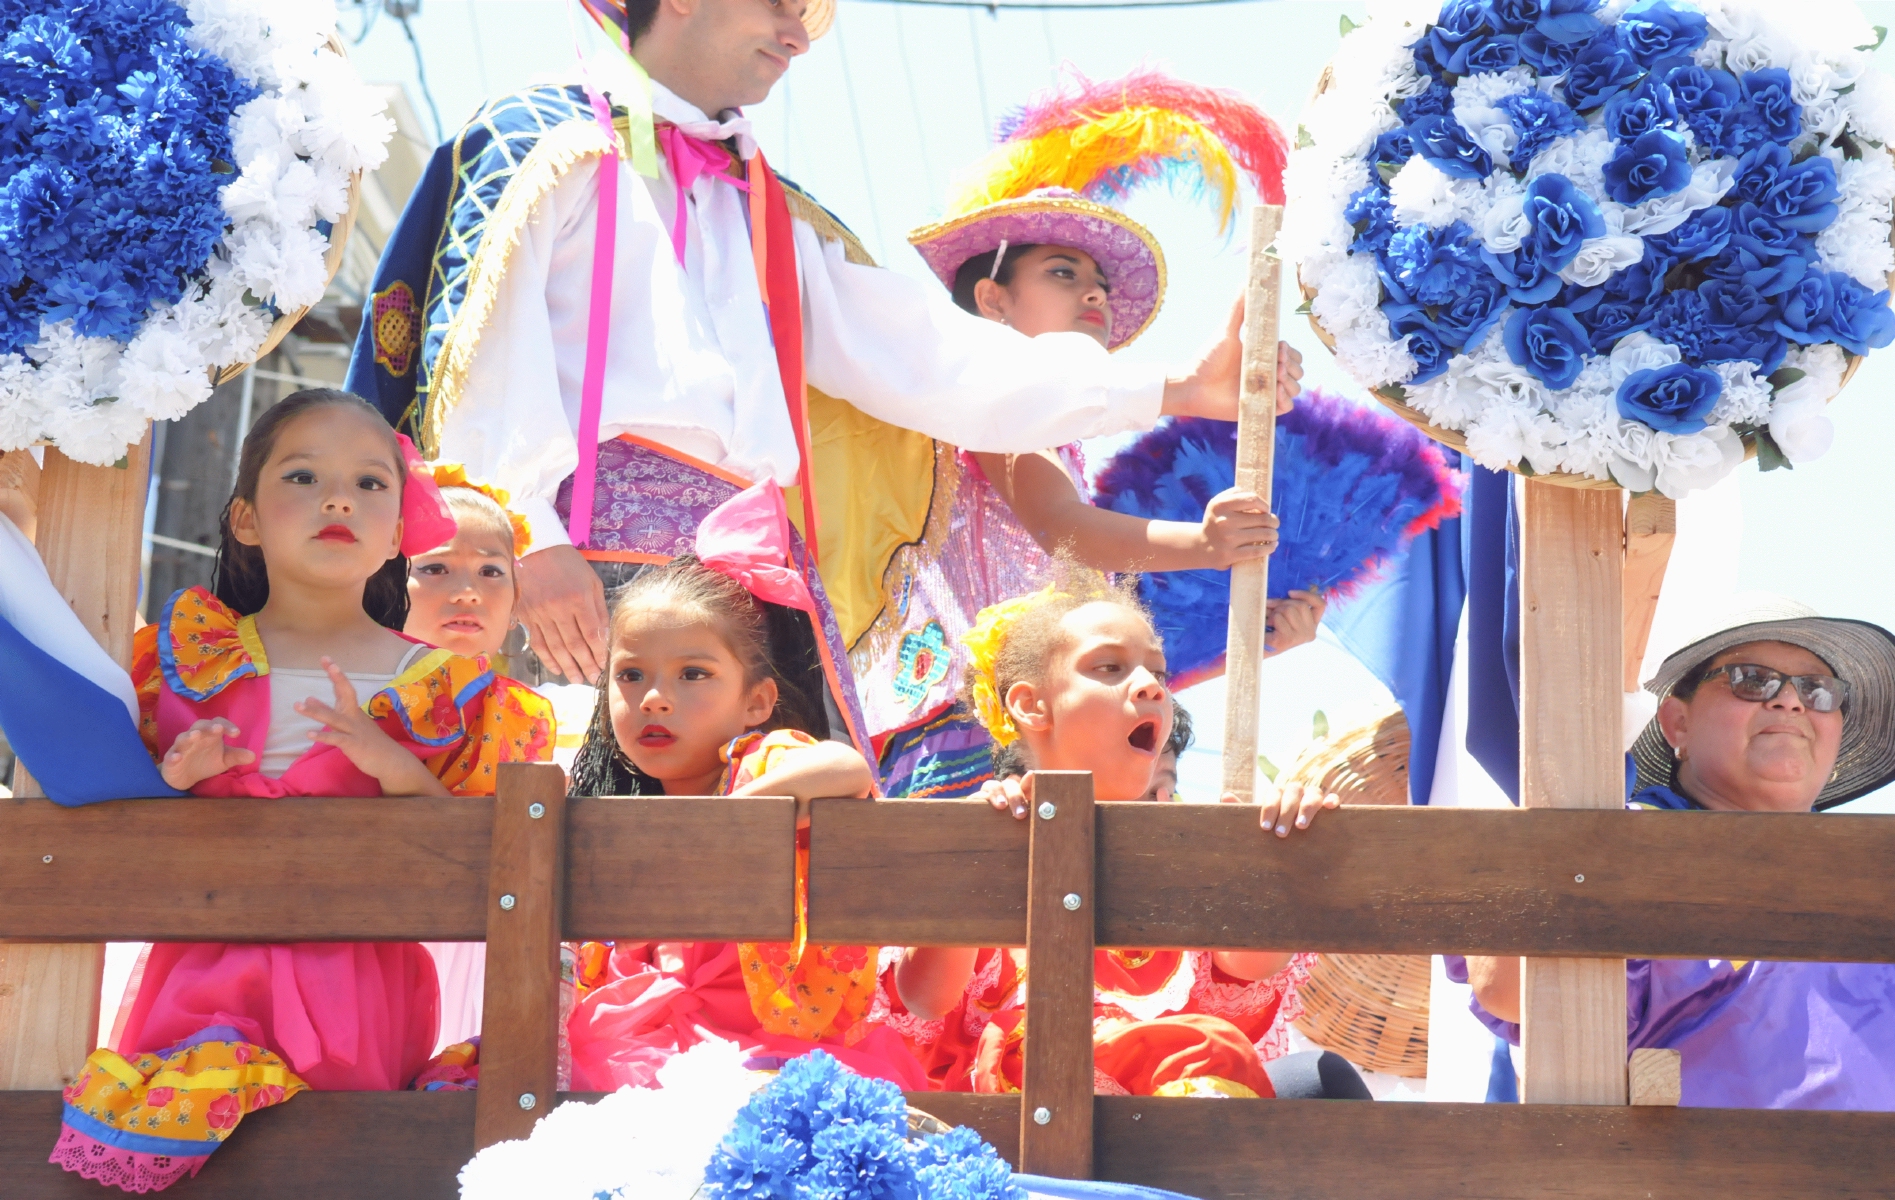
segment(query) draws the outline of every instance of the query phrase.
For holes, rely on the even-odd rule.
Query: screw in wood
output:
[[[530,1111],[536,1107],[537,1103],[537,1098],[535,1094],[528,1092],[521,1094],[518,1100],[519,1107],[523,1110]]]
[[[1052,1114],[1049,1108],[1045,1107],[1037,1107],[1033,1113],[1033,1119],[1036,1124],[1043,1125],[1049,1124],[1052,1118]]]
[[[540,819],[544,816],[545,808],[542,803],[535,802],[528,807],[528,814],[531,819]]]
[[[1068,893],[1063,898],[1063,906],[1069,911],[1077,911],[1082,905],[1082,899],[1078,893]]]
[[[1584,884],[1585,878],[1584,874],[1576,874],[1574,878],[1576,883]]]
[[[1037,811],[1039,816],[1043,820],[1050,820],[1054,818],[1056,814],[1056,807],[1051,801],[1047,801],[1040,804]]]
[[[503,911],[510,911],[514,909],[516,905],[516,899],[514,895],[510,894],[505,894],[499,898],[499,905]]]
[[[52,855],[49,854],[42,857],[42,862],[45,864],[51,864],[54,860]]]

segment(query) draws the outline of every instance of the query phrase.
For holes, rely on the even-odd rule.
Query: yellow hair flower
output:
[[[1055,588],[1049,586],[1039,592],[1013,598],[985,608],[978,613],[975,623],[960,639],[969,652],[970,693],[976,717],[998,745],[1007,746],[1020,737],[1000,694],[996,672],[997,659],[1001,649],[1019,619],[1038,604],[1055,595]]]
[[[464,466],[458,463],[442,462],[433,465],[433,479],[437,487],[444,489],[452,487],[467,488],[486,496],[497,504],[507,516],[513,537],[513,553],[516,558],[522,557],[531,545],[532,540],[529,522],[509,507],[510,493],[492,485],[477,483],[468,476]]]

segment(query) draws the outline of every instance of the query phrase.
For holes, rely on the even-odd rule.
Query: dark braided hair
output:
[[[332,407],[357,409],[386,431],[399,489],[406,486],[403,458],[395,434],[372,405],[353,393],[331,388],[311,388],[293,393],[265,411],[244,439],[232,494],[220,517],[220,545],[214,565],[214,596],[241,616],[253,615],[263,608],[269,597],[268,575],[261,548],[243,543],[231,534],[231,508],[238,499],[254,506],[261,474],[283,429],[292,421],[317,409]],[[383,564],[364,586],[363,608],[375,622],[399,632],[404,626],[409,606],[407,559],[398,554]]]
[[[756,599],[742,585],[688,555],[637,575],[613,599],[610,640],[615,644],[623,627],[639,612],[682,611],[718,626],[728,647],[743,666],[746,685],[773,677],[779,690],[776,707],[758,730],[795,729],[822,740],[830,736],[830,727],[823,699],[827,686],[813,624],[808,613]],[[597,682],[598,697],[585,739],[575,759],[570,788],[573,795],[663,795],[661,782],[638,770],[617,740],[610,714],[612,686],[608,668]]]

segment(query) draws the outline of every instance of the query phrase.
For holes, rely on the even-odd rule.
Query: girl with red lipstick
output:
[[[409,608],[403,631],[408,636],[468,657],[497,657],[513,624],[518,597],[517,558],[532,540],[526,520],[509,509],[507,492],[471,481],[459,464],[435,464],[431,473],[457,529],[450,539],[410,558],[408,578]]]
[[[985,609],[965,640],[970,659],[965,703],[1002,747],[1017,747],[1027,769],[1091,771],[1097,800],[1126,801],[1145,799],[1175,720],[1161,642],[1134,599],[1080,568],[1046,589]],[[1288,1023],[1299,1012],[1294,989],[1307,972],[1302,957],[1289,952],[1102,950],[1095,954],[1095,1085],[1105,1094],[1368,1097],[1346,1062],[1288,1063],[1283,1071],[1265,1064],[1286,1054]],[[1009,1092],[1020,1089],[1024,1029],[1023,986],[1028,964],[1019,950],[910,948],[883,977],[889,1023],[907,1036],[935,1086],[954,1091]],[[1261,806],[1264,829],[1275,831],[1278,815],[1302,828],[1338,799],[1299,793]],[[1026,813],[1020,780],[985,788],[996,807]],[[1305,1075],[1323,1086],[1305,1087]]]
[[[874,779],[867,760],[848,745],[812,735],[827,728],[822,709],[823,664],[787,648],[812,644],[793,632],[816,607],[802,576],[786,567],[789,536],[780,491],[767,481],[731,498],[703,520],[695,536],[696,553],[639,574],[617,596],[612,611],[608,670],[591,730],[574,768],[574,793],[826,797],[871,795]],[[892,1080],[910,1090],[926,1087],[924,1075],[898,1035],[866,1020],[876,989],[877,947],[809,945],[803,937],[807,834],[798,840],[798,934],[791,943],[589,943],[580,950],[581,998],[568,1026],[577,1090],[613,1090],[622,1085],[651,1086],[658,1067],[672,1055],[712,1036],[735,1042],[761,1059],[788,1059],[820,1045],[858,1073]]]
[[[553,732],[550,706],[531,691],[495,675],[485,660],[429,646],[401,632],[409,604],[407,556],[451,543],[456,526],[421,460],[364,401],[346,392],[318,389],[295,393],[264,413],[244,442],[236,484],[225,514],[214,590],[179,591],[135,638],[132,676],[139,693],[142,733],[168,784],[197,795],[222,797],[491,795],[498,762],[549,759]],[[383,1090],[407,1087],[435,1048],[439,1001],[435,966],[419,944],[163,944],[152,947],[124,1012],[115,1049],[126,1056],[172,1046],[208,1028],[278,1055],[302,1082],[317,1089]]]

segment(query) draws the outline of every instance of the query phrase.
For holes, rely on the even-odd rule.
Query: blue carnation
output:
[[[1672,91],[1666,83],[1652,75],[1648,75],[1632,89],[1617,93],[1604,107],[1605,130],[1618,142],[1630,142],[1651,130],[1673,127],[1678,123],[1679,115]]]
[[[1688,6],[1678,7],[1665,0],[1642,0],[1622,15],[1616,28],[1618,42],[1640,65],[1648,68],[1663,59],[1687,56],[1705,41],[1707,36],[1707,21],[1703,14]]]
[[[1508,320],[1503,334],[1511,361],[1525,368],[1548,387],[1557,390],[1570,386],[1579,375],[1590,352],[1590,339],[1586,330],[1568,310],[1555,307],[1517,310]]]
[[[1386,163],[1398,166],[1405,164],[1417,151],[1415,140],[1410,127],[1398,126],[1379,135],[1370,151],[1369,162],[1377,164]],[[1377,183],[1381,182],[1378,174]]]
[[[1831,340],[1853,354],[1862,355],[1873,349],[1885,348],[1895,341],[1895,314],[1890,311],[1890,292],[1886,289],[1872,290],[1846,274],[1832,272],[1829,277],[1833,301],[1830,318],[1823,330]]]
[[[1554,97],[1538,91],[1530,91],[1504,97],[1497,102],[1497,107],[1509,116],[1519,136],[1509,161],[1514,171],[1524,173],[1532,158],[1556,140],[1583,130],[1584,122],[1569,106]]]
[[[1793,342],[1806,345],[1832,340],[1827,328],[1833,316],[1835,300],[1830,274],[1822,271],[1808,271],[1792,289],[1783,295],[1775,327],[1778,333]]]
[[[1741,88],[1749,109],[1757,118],[1769,140],[1785,145],[1795,140],[1801,133],[1800,106],[1794,101],[1789,73],[1783,68],[1767,68],[1747,73],[1741,80]]]
[[[1648,199],[1671,194],[1683,189],[1690,182],[1692,170],[1686,145],[1682,137],[1668,130],[1653,130],[1620,147],[1603,168],[1607,194],[1614,200],[1630,207]]]
[[[1364,252],[1378,254],[1385,250],[1395,230],[1392,208],[1385,191],[1372,185],[1354,193],[1345,209],[1344,216],[1357,233],[1349,249],[1350,253]]]
[[[1604,221],[1593,201],[1567,177],[1555,172],[1534,178],[1526,187],[1523,210],[1531,230],[1528,236],[1532,256],[1556,274],[1576,257],[1584,240],[1603,236],[1607,230]]]
[[[1013,1184],[1011,1168],[970,1128],[961,1125],[941,1136],[925,1139],[915,1152],[917,1179],[929,1200],[1025,1200],[1025,1191]]]
[[[814,1197],[847,1197],[851,1200],[921,1200],[920,1189],[904,1138],[897,1132],[880,1126],[851,1123],[834,1123],[815,1136],[811,1147],[816,1162],[803,1183],[802,1193]]]
[[[1453,105],[1453,89],[1439,82],[1433,82],[1426,91],[1402,101],[1398,104],[1398,113],[1403,121],[1411,122],[1423,116],[1451,114]]]
[[[1730,240],[1732,229],[1732,209],[1720,206],[1712,206],[1698,211],[1667,233],[1646,236],[1647,254],[1657,253],[1676,260],[1689,262],[1710,259],[1722,253]]]
[[[77,333],[90,337],[107,337],[129,342],[143,316],[145,307],[138,304],[138,294],[129,282],[122,278],[109,261],[87,261],[72,264],[45,286],[47,305],[43,319],[54,322],[72,319]]]
[[[803,1143],[780,1130],[768,1130],[740,1119],[720,1144],[707,1165],[704,1181],[712,1190],[713,1195],[729,1200],[767,1200],[794,1195],[796,1182],[803,1174],[808,1164],[807,1150]]]
[[[1391,236],[1382,264],[1384,280],[1397,303],[1416,303],[1433,308],[1449,304],[1485,273],[1479,245],[1467,224],[1457,221],[1441,230],[1424,225],[1414,225],[1398,230]]]
[[[1415,150],[1446,174],[1454,178],[1483,179],[1493,171],[1492,160],[1486,149],[1479,145],[1459,122],[1449,115],[1432,115],[1421,118],[1408,127],[1414,140]]]
[[[1620,384],[1616,399],[1618,411],[1624,419],[1645,424],[1655,430],[1678,435],[1698,433],[1707,427],[1707,419],[1721,395],[1722,381],[1715,372],[1681,363],[1633,372]]]
[[[1601,106],[1620,91],[1630,88],[1645,72],[1630,54],[1620,49],[1609,31],[1599,35],[1581,47],[1567,75],[1564,87],[1566,100],[1575,110],[1586,111]]]

